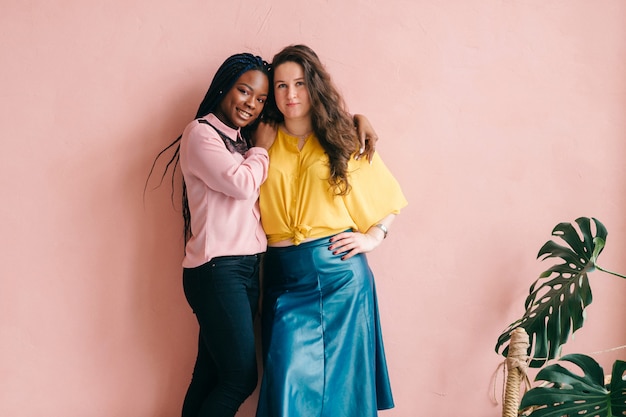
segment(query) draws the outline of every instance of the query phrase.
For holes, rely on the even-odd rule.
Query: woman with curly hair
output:
[[[376,153],[368,160],[357,158],[359,145],[354,125],[341,97],[315,52],[305,45],[293,45],[285,48],[274,57],[272,67],[274,97],[266,104],[266,117],[273,120],[274,124],[261,124],[255,133],[258,138],[276,138],[269,152],[271,162],[266,182],[262,185],[260,195],[261,220],[268,239],[268,248],[264,258],[262,327],[264,368],[257,417],[375,417],[379,409],[393,408],[393,404],[380,327],[374,281],[365,253],[372,251],[383,241],[395,216],[407,203],[399,185]]]

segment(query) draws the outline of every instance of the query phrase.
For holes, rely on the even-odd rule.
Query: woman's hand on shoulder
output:
[[[360,253],[366,253],[371,251],[377,247],[382,241],[382,237],[380,240],[378,237],[371,234],[366,234],[358,232],[344,232],[336,235],[331,238],[331,244],[328,249],[332,251],[335,254],[346,253],[342,256],[342,260],[346,260]]]
[[[276,138],[278,126],[275,122],[269,122],[261,121],[252,135],[252,141],[254,146],[261,147],[267,150],[269,150],[273,143]]]
[[[358,160],[364,155],[371,163],[375,150],[378,137],[367,117],[360,114],[355,114],[353,117],[354,122],[357,132],[357,136],[360,143],[360,148],[358,153],[356,154],[355,159]]]

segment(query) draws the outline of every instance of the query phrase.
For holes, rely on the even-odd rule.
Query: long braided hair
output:
[[[224,61],[218,69],[197,111],[195,119],[201,118],[214,111],[221,101],[224,95],[227,94],[242,74],[251,70],[257,70],[263,72],[269,79],[270,65],[260,57],[249,53],[239,53],[231,56]],[[182,133],[170,144],[158,153],[151,167],[144,189],[144,194],[148,181],[154,170],[157,160],[163,155],[173,149],[173,155],[166,165],[161,177],[161,184],[168,171],[172,169],[172,192],[171,196],[173,199],[175,173],[179,164]],[[183,177],[182,184],[182,214],[184,221],[184,230],[185,244],[193,234],[191,228],[191,216],[188,202],[186,185]],[[242,135],[247,138],[250,132],[258,122],[258,120],[242,129]]]
[[[295,62],[303,68],[306,85],[311,100],[313,129],[322,147],[329,158],[330,170],[329,182],[337,195],[346,195],[350,189],[350,184],[348,178],[348,162],[359,146],[353,119],[346,109],[344,100],[318,56],[311,48],[305,45],[290,45],[275,55],[272,61],[273,70],[285,62]],[[285,118],[277,108],[273,94],[267,101],[265,109],[265,117],[281,123]]]

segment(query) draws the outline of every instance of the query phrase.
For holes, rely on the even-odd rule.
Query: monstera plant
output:
[[[539,368],[560,355],[562,345],[566,343],[574,332],[582,327],[585,320],[585,308],[593,301],[588,275],[596,269],[622,278],[626,276],[601,268],[597,263],[598,257],[604,248],[608,231],[601,222],[594,218],[581,217],[575,220],[577,227],[570,223],[560,223],[552,230],[552,235],[561,239],[561,244],[551,240],[542,246],[537,257],[543,260],[558,258],[562,260],[542,273],[530,288],[530,292],[525,302],[525,313],[520,319],[510,324],[498,339],[495,350],[507,357],[511,333],[518,328],[523,328],[529,336],[528,355],[530,359],[529,367]],[[583,372],[582,377],[557,364],[547,366],[537,374],[536,380],[544,381],[544,386],[533,388],[525,394],[520,405],[522,409],[530,407],[530,415],[534,417],[553,417],[586,415],[605,417],[626,415],[626,384],[625,380],[626,362],[617,361],[614,365],[611,385],[605,386],[603,372],[599,365],[590,357],[583,355],[568,355],[560,359],[577,365]]]

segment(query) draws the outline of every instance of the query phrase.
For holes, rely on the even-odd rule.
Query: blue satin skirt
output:
[[[394,407],[384,351],[373,275],[363,253],[342,262],[340,254],[334,256],[329,249],[329,238],[324,238],[285,248],[269,248],[264,258],[263,279],[264,292],[262,326],[264,369],[257,412],[257,417],[376,417],[378,410]]]

